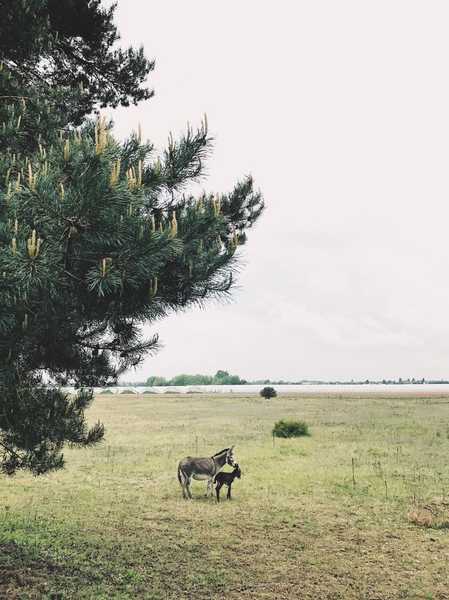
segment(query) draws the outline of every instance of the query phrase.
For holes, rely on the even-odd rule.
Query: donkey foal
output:
[[[221,472],[216,475],[214,479],[214,483],[216,484],[216,492],[217,502],[221,501],[220,500],[220,490],[223,485],[226,485],[228,488],[227,495],[227,499],[231,501],[231,487],[233,482],[236,477],[240,479],[241,477],[241,471],[239,466],[236,462],[234,465],[234,470],[231,472]]]

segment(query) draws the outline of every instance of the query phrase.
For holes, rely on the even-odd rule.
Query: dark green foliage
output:
[[[306,436],[310,435],[308,429],[308,424],[303,421],[287,420],[279,420],[275,425],[272,431],[272,435],[276,437],[285,438],[297,437]]]
[[[0,27],[0,57],[14,78],[20,79],[26,88],[41,89],[47,97],[50,90],[61,90],[64,95],[65,114],[69,123],[80,124],[83,117],[91,112],[96,105],[107,106],[128,105],[151,97],[153,93],[144,86],[145,78],[154,67],[154,63],[146,59],[142,49],[122,49],[116,46],[119,36],[113,21],[115,7],[103,8],[100,0],[4,0],[0,2],[2,19]]]
[[[260,196],[253,192],[250,180],[238,185],[233,192],[219,198],[205,194],[198,199],[180,192],[182,172],[189,172],[189,164],[204,154],[210,144],[205,124],[195,133],[190,130],[180,142],[170,141],[169,151],[161,158],[152,158],[152,147],[133,136],[122,145],[115,142],[104,124],[87,124],[81,131],[71,133],[30,155],[10,152],[17,136],[28,123],[27,103],[10,105],[0,104],[7,127],[0,135],[0,271],[2,278],[0,293],[0,381],[3,386],[9,373],[47,373],[55,384],[88,387],[114,382],[121,373],[140,362],[147,352],[157,350],[157,334],[145,341],[140,334],[141,324],[157,320],[169,313],[228,293],[232,285],[236,248],[244,241],[246,228],[251,226],[262,209]],[[192,141],[198,150],[195,154],[178,151]],[[175,187],[171,183],[175,172],[179,174]]]
[[[39,385],[39,381],[30,381],[24,377],[13,380],[14,384],[9,386],[2,385],[1,398],[0,468],[5,474],[12,474],[19,469],[27,469],[37,475],[52,470],[61,468],[64,463],[61,451],[65,443],[81,446],[93,445],[102,439],[105,430],[100,422],[88,430],[84,417],[84,412],[94,398],[91,391],[81,390],[72,396],[54,388],[45,388]]]
[[[217,385],[238,385],[243,384],[246,382],[237,375],[232,375],[227,372],[228,371],[218,370],[213,378],[212,384]]]
[[[137,393],[133,390],[128,389],[121,391],[120,394],[135,394]]]
[[[181,374],[172,378],[166,385],[175,386],[200,385],[208,385],[212,383],[212,377],[210,376],[197,374],[195,375]]]
[[[192,196],[187,185],[201,176],[211,143],[205,120],[199,130],[188,129],[178,141],[171,137],[166,150],[159,155],[135,133],[123,144],[113,139],[110,125],[101,120],[90,121],[82,117],[100,102],[113,106],[149,97],[140,85],[151,66],[139,51],[122,54],[111,47],[116,38],[111,11],[103,11],[98,1],[85,2],[24,0],[19,11],[16,2],[7,3],[2,14],[0,45],[4,61],[0,67],[0,439],[2,469],[9,474],[22,467],[39,474],[63,466],[62,448],[65,442],[80,446],[100,442],[104,430],[99,424],[88,430],[83,415],[92,398],[90,387],[113,384],[123,371],[140,363],[144,356],[158,348],[157,334],[145,340],[140,333],[143,325],[179,310],[227,295],[233,285],[237,251],[264,206],[249,177],[236,185],[229,194]],[[56,388],[61,385],[72,385],[79,391],[72,398]]]
[[[273,387],[267,386],[260,391],[260,396],[266,399],[270,399],[277,396],[277,392],[276,391]]]
[[[110,390],[111,389],[105,389],[107,390],[103,390],[99,393],[102,395],[112,395],[115,393]]]
[[[162,377],[153,376],[148,378],[145,385],[154,386],[177,386],[200,385],[238,385],[246,383],[246,382],[236,375],[231,375],[226,371],[219,370],[214,376],[195,374],[196,375],[182,374],[178,375],[168,380]]]
[[[146,381],[145,385],[150,386],[164,387],[171,384],[163,377],[154,376],[150,376]]]

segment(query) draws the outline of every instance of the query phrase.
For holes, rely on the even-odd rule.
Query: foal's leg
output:
[[[217,483],[216,486],[216,492],[217,502],[220,502],[220,490],[223,484],[219,483]]]
[[[230,500],[231,500],[231,488],[232,484],[229,484],[227,494],[227,499]]]

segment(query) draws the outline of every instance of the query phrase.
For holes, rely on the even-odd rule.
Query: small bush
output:
[[[113,394],[114,392],[108,389],[106,389],[99,392],[99,393],[103,395],[108,394]]]
[[[272,431],[273,436],[282,438],[286,438],[306,436],[310,435],[309,432],[307,423],[303,421],[283,420],[279,420],[275,425]]]
[[[158,392],[154,391],[147,390],[143,392],[144,395],[149,394],[158,394],[156,393]]]
[[[437,502],[431,502],[427,505],[422,507],[414,507],[407,515],[409,522],[417,526],[427,528],[438,530],[445,530],[449,529],[449,512],[445,503],[441,501]]]
[[[408,513],[408,521],[418,526],[428,528],[432,527],[433,521],[433,517],[430,511],[423,509],[419,510],[413,510]]]
[[[120,392],[122,394],[135,394],[137,393],[133,390],[126,389]]]
[[[267,386],[269,387],[264,387],[260,392],[260,396],[261,396],[266,399],[269,399],[277,396],[277,394],[276,390],[272,387],[271,387]]]

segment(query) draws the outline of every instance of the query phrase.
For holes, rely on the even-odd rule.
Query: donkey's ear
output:
[[[233,444],[230,448],[231,452],[234,448],[234,445]]]

